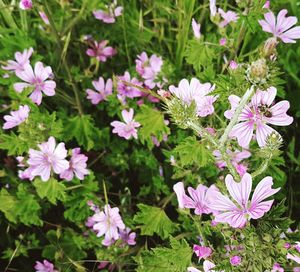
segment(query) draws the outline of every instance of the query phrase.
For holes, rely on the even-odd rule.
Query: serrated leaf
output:
[[[14,132],[10,132],[12,133],[10,135],[6,134],[1,134],[0,137],[0,149],[7,150],[8,155],[21,155],[28,150],[28,146],[22,141],[19,138]]]
[[[192,250],[188,244],[185,240],[179,241],[171,237],[170,242],[171,248],[162,247],[158,247],[153,249],[149,251],[144,251],[141,255],[134,258],[138,265],[137,272],[180,272],[185,271],[190,264],[192,255]]]
[[[187,166],[195,164],[200,167],[202,167],[206,166],[209,162],[213,161],[213,157],[211,151],[206,148],[201,142],[197,140],[195,136],[190,136],[192,137],[188,137],[183,141],[179,143],[173,151],[179,155],[182,166]]]
[[[165,125],[164,117],[163,113],[146,105],[142,105],[140,111],[136,116],[135,120],[139,122],[142,126],[139,130],[138,134],[140,141],[144,144],[145,142],[150,149],[154,146],[152,139],[153,136],[155,136],[159,142],[163,140],[164,135],[168,135],[170,132],[170,130],[166,124]]]
[[[134,222],[138,224],[141,224],[141,234],[143,235],[147,235],[151,236],[155,233],[159,235],[162,239],[165,239],[176,230],[177,226],[173,223],[162,209],[156,207],[150,206],[143,204],[138,204],[138,207],[140,211],[134,216]]]
[[[21,183],[18,187],[17,195],[18,203],[15,208],[15,211],[19,218],[22,223],[26,225],[35,225],[39,226],[43,225],[43,221],[41,220],[40,219],[40,212],[41,208],[35,197],[35,196],[28,192],[25,185]]]
[[[14,211],[17,204],[17,201],[15,197],[9,194],[7,190],[3,188],[0,193],[0,211],[2,211],[7,219],[12,222],[15,223],[17,222],[17,217],[15,213],[12,211]]]
[[[40,198],[47,198],[51,203],[56,205],[57,201],[58,200],[62,201],[64,200],[66,195],[65,192],[66,187],[65,186],[62,182],[58,182],[56,179],[52,178],[45,182],[44,182],[39,179],[35,179],[34,184],[35,187],[38,194]]]

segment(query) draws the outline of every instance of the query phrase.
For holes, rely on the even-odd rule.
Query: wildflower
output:
[[[162,58],[154,54],[149,58],[146,52],[142,52],[141,54],[137,56],[136,63],[136,70],[143,79],[145,80],[144,83],[148,88],[152,89],[157,86],[157,87],[162,88],[163,84],[163,83],[158,81],[158,76],[161,71],[163,63],[163,62]]]
[[[178,87],[171,85],[169,88],[170,92],[181,100],[183,104],[190,106],[194,100],[196,104],[196,114],[201,117],[208,116],[214,112],[213,102],[214,103],[218,97],[209,95],[208,94],[214,90],[215,86],[210,84],[211,83],[206,83],[202,84],[198,79],[192,78],[190,84],[187,79],[182,79],[179,83]]]
[[[293,255],[289,253],[288,253],[286,257],[288,257],[286,258],[294,261],[298,263],[299,265],[300,263],[300,257],[296,256],[298,255]]]
[[[277,21],[274,14],[272,11],[271,11],[265,14],[264,15],[265,20],[259,20],[259,23],[262,27],[263,31],[270,33],[272,33],[275,38],[279,38],[280,39],[285,43],[296,43],[295,39],[300,39],[300,26],[293,27],[297,22],[297,18],[293,16],[290,16],[286,17],[286,16],[288,12],[286,9],[282,9],[277,16]]]
[[[209,0],[210,2],[210,13],[213,18],[216,14],[217,12],[216,4],[216,0]]]
[[[50,262],[46,260],[45,260],[42,262],[37,261],[35,266],[34,267],[36,271],[34,272],[57,272],[59,271],[54,269],[54,265]]]
[[[199,184],[196,189],[191,188],[193,187],[188,187],[188,190],[190,197],[186,195],[184,190],[184,186],[182,182],[177,182],[173,187],[173,189],[176,193],[179,205],[179,208],[184,208],[195,209],[195,214],[199,215],[204,214],[208,214],[212,212],[209,207],[208,204],[208,195],[207,193],[209,189],[212,193],[212,191],[217,190],[216,187],[212,186],[208,189],[205,185]]]
[[[228,196],[224,195],[217,191],[215,191],[208,197],[214,200],[209,202],[209,209],[221,212],[215,216],[215,222],[227,223],[234,228],[243,228],[249,220],[261,218],[264,214],[270,210],[270,209],[274,200],[262,201],[278,192],[281,188],[273,189],[271,188],[273,184],[272,177],[268,176],[261,180],[256,187],[252,196],[252,200],[249,201],[252,185],[252,178],[250,174],[246,173],[242,178],[240,183],[236,183],[231,175],[227,175],[225,179],[226,186],[231,196],[237,204],[231,201]]]
[[[200,39],[201,35],[200,31],[201,25],[199,23],[198,24],[194,18],[192,20],[192,27],[194,35],[194,36],[196,39]]]
[[[32,8],[32,1],[30,0],[21,0],[19,3],[19,7],[23,10],[27,10]]]
[[[241,261],[241,257],[236,255],[230,258],[230,262],[233,266],[237,266],[240,265]]]
[[[271,272],[284,272],[284,269],[281,267],[279,263],[275,263],[272,268]]]
[[[203,259],[205,259],[209,257],[212,253],[212,249],[210,247],[195,245],[194,244],[193,249],[194,253],[196,254],[199,259],[205,258]]]
[[[187,270],[189,272],[201,272],[201,271],[193,267],[188,267]]]
[[[237,69],[238,68],[238,64],[233,60],[231,60],[229,64],[230,69],[233,70]]]
[[[50,177],[51,170],[52,168],[55,174],[60,174],[69,168],[69,162],[65,159],[67,156],[67,151],[64,143],[59,143],[56,147],[56,142],[54,137],[50,137],[47,142],[38,145],[40,151],[32,149],[29,150],[29,158],[27,162],[30,166],[29,168],[32,176],[40,176],[43,181],[47,181]]]
[[[264,5],[263,8],[268,9],[270,9],[270,0],[267,0]]]
[[[133,118],[134,112],[135,111],[131,108],[129,111],[125,110],[122,111],[122,115],[124,122],[117,121],[113,121],[111,124],[114,128],[112,132],[118,134],[118,136],[123,137],[128,140],[129,138],[130,140],[131,136],[137,139],[137,130],[136,128],[140,127],[140,123],[136,122]]]
[[[95,105],[104,100],[107,100],[107,97],[112,94],[113,88],[113,84],[111,79],[108,79],[106,83],[102,77],[99,77],[98,81],[94,80],[92,83],[97,92],[91,89],[87,89],[86,91],[87,95],[87,99],[91,100],[91,103]]]
[[[226,38],[222,38],[219,40],[219,44],[222,46],[225,46],[227,42],[227,39]]]
[[[119,233],[120,238],[125,246],[126,244],[130,245],[134,245],[136,244],[135,237],[136,239],[136,234],[135,232],[131,232],[130,234],[131,229],[127,227],[123,230],[120,230]]]
[[[245,150],[242,151],[236,150],[233,152],[231,150],[227,149],[226,153],[230,158],[230,160],[233,165],[236,169],[239,175],[242,176],[246,173],[247,169],[247,167],[245,164],[239,163],[243,160],[250,157],[251,155],[251,153],[249,151]],[[222,156],[220,151],[219,150],[215,150],[213,153],[213,154],[216,158],[216,163],[218,168],[222,169],[226,167],[227,166],[226,162],[222,160]]]
[[[125,226],[119,213],[119,208],[115,207],[111,209],[110,205],[104,205],[104,210],[97,213],[92,216],[92,220],[94,220],[95,224],[94,223],[93,229],[97,231],[97,236],[100,237],[104,235],[105,237],[103,241],[102,242],[103,245],[107,246],[111,245],[114,241],[118,240],[120,236],[119,234],[119,230],[124,230]]]
[[[131,79],[130,73],[126,71],[123,76],[118,76],[119,80],[117,84],[117,90],[118,92],[121,96],[131,98],[140,97],[142,96],[142,92],[138,89],[132,86],[126,84],[125,82],[127,82],[137,86],[142,86],[142,83],[140,82],[134,77]]]
[[[290,125],[293,121],[293,118],[287,115],[286,113],[290,106],[289,102],[285,100],[273,105],[272,104],[275,98],[277,91],[275,87],[271,87],[265,91],[258,90],[252,98],[250,103],[246,105],[239,117],[239,123],[234,126],[230,134],[230,136],[237,138],[239,145],[246,148],[248,147],[253,135],[254,129],[256,129],[256,138],[259,146],[263,147],[269,134],[276,131],[266,124],[282,126]],[[228,96],[231,104],[231,110],[226,111],[224,114],[226,118],[231,119],[239,103],[240,98],[234,95]]]
[[[95,18],[106,23],[110,24],[115,22],[115,17],[117,17],[121,15],[123,10],[123,7],[119,6],[117,6],[117,0],[113,1],[109,6],[106,6],[107,10],[105,11],[101,10],[93,11],[93,14]]]
[[[69,163],[69,168],[64,171],[60,174],[60,178],[64,179],[68,181],[72,180],[75,174],[76,177],[80,180],[84,180],[84,176],[89,174],[89,171],[85,168],[87,168],[87,163],[88,157],[83,154],[80,154],[80,148],[74,148],[72,151],[72,155],[70,160]]]
[[[19,109],[16,111],[11,111],[10,115],[6,115],[4,116],[4,120],[6,121],[3,126],[3,129],[10,129],[19,125],[25,121],[28,117],[29,116],[30,108],[26,105],[24,106],[19,106]]]
[[[24,67],[24,71],[16,71],[16,75],[21,79],[25,81],[21,83],[15,83],[14,88],[18,93],[22,92],[25,88],[29,87],[33,87],[33,91],[29,97],[33,100],[32,101],[38,105],[40,105],[42,100],[42,93],[48,96],[54,96],[55,94],[56,83],[52,80],[47,80],[52,74],[52,70],[50,66],[44,67],[43,63],[37,62],[34,67],[34,72],[30,64],[26,64]]]
[[[23,180],[30,179],[28,180],[33,180],[35,176],[32,175],[32,169],[28,168],[24,170],[19,170],[18,173],[18,177]]]
[[[8,60],[7,62],[7,66],[2,66],[2,69],[16,72],[20,72],[24,70],[26,64],[30,64],[30,62],[29,60],[33,52],[33,48],[29,48],[24,50],[23,53],[19,52],[16,52],[15,55],[15,60]]]
[[[219,8],[218,11],[218,12],[221,16],[223,19],[223,21],[218,25],[223,28],[224,27],[227,25],[231,22],[235,22],[237,21],[239,17],[235,12],[231,11],[229,11],[225,12],[223,9]]]
[[[108,40],[104,40],[99,42],[95,41],[90,41],[89,44],[91,48],[87,49],[86,54],[91,57],[95,57],[98,61],[102,62],[106,62],[107,58],[114,56],[117,52],[115,49],[109,46],[105,46],[108,44]]]
[[[48,18],[45,12],[41,11],[39,11],[39,14],[41,18],[46,25],[50,25],[49,19]]]

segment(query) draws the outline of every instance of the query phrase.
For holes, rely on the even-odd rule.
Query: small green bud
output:
[[[250,82],[255,84],[258,83],[265,83],[268,76],[269,67],[268,69],[268,67],[265,59],[260,59],[256,61],[251,63],[251,64],[247,70],[247,77]]]

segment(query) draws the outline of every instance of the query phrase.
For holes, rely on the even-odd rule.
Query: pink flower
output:
[[[21,79],[25,81],[21,83],[15,83],[14,88],[18,93],[22,92],[25,88],[30,87],[34,87],[33,91],[30,96],[33,102],[40,106],[42,99],[42,93],[48,96],[54,96],[55,94],[56,83],[52,80],[47,80],[52,74],[52,70],[50,66],[44,67],[42,62],[37,62],[34,67],[34,72],[30,64],[25,64],[24,71],[16,71],[16,75]]]
[[[61,173],[59,177],[68,181],[72,180],[74,176],[75,173],[75,176],[80,180],[84,180],[84,176],[89,174],[89,171],[85,168],[87,168],[87,163],[88,157],[83,154],[80,154],[80,148],[76,148],[72,150],[72,154],[71,158],[69,162],[69,168]]]
[[[124,122],[117,121],[113,121],[111,124],[114,128],[112,132],[118,134],[118,136],[123,137],[128,140],[129,138],[130,140],[131,136],[136,139],[137,139],[137,130],[136,128],[140,127],[140,123],[137,122],[133,119],[134,111],[131,107],[129,111],[125,110],[122,111],[122,115]]]
[[[299,265],[300,263],[300,257],[296,256],[298,255],[293,255],[289,253],[288,253],[286,257],[288,257],[286,258],[294,261],[298,263]]]
[[[104,100],[107,100],[107,97],[112,94],[113,86],[112,80],[110,79],[107,80],[106,85],[104,79],[101,77],[99,77],[98,81],[92,81],[92,83],[97,92],[91,89],[87,89],[86,92],[88,96],[87,95],[87,99],[91,100],[91,103],[95,105]]]
[[[200,39],[201,35],[200,31],[201,25],[197,23],[195,19],[193,17],[192,19],[192,27],[194,35],[194,36],[196,39]]]
[[[114,56],[117,52],[115,49],[109,46],[107,47],[106,45],[108,44],[108,40],[102,40],[104,41],[96,42],[98,41],[93,41],[89,42],[91,48],[87,49],[86,54],[91,57],[95,57],[98,61],[102,62],[106,62],[107,58]]]
[[[35,266],[34,267],[36,271],[34,272],[57,272],[59,271],[54,269],[54,265],[50,262],[46,260],[44,260],[43,263],[42,263],[38,261],[37,261]]]
[[[20,72],[24,70],[26,64],[30,64],[30,62],[29,60],[33,52],[33,48],[29,48],[24,50],[23,53],[19,52],[16,52],[15,55],[15,61],[13,60],[8,60],[7,62],[7,66],[2,66],[2,69],[7,70],[18,72]]]
[[[266,124],[271,124],[281,126],[289,125],[293,122],[293,118],[287,115],[286,113],[290,106],[289,102],[285,100],[273,105],[273,104],[277,91],[275,87],[271,87],[265,91],[258,90],[252,98],[250,103],[246,105],[239,117],[239,123],[234,126],[230,134],[231,137],[236,137],[240,146],[247,148],[252,138],[255,128],[256,130],[256,137],[259,147],[264,147],[267,137],[275,130]],[[234,95],[228,96],[231,104],[231,110],[227,110],[224,114],[226,118],[231,119],[240,101],[240,98]]]
[[[157,86],[157,87],[162,88],[164,84],[163,82],[159,82],[158,77],[159,73],[160,73],[162,68],[163,62],[162,58],[154,54],[149,58],[148,57],[146,52],[142,52],[135,61],[136,63],[136,70],[139,74],[145,81],[144,82],[147,87],[151,89],[152,89]]]
[[[215,267],[215,264],[207,260],[206,259],[203,263],[203,266],[204,272],[218,272],[215,270],[212,269]],[[201,272],[201,271],[193,267],[188,267],[187,270],[189,272]],[[224,272],[223,270],[219,272]]]
[[[194,245],[193,248],[193,250],[197,257],[200,259],[204,258],[205,259],[209,257],[212,253],[212,249],[209,247],[202,246],[196,245]]]
[[[118,92],[121,96],[131,98],[140,97],[142,96],[142,92],[138,89],[132,86],[125,84],[123,81],[130,83],[137,86],[142,86],[142,83],[140,82],[134,77],[131,79],[129,72],[126,71],[123,76],[118,76],[119,80],[117,84],[117,88]]]
[[[184,186],[182,182],[177,182],[173,187],[174,192],[176,193],[179,205],[179,208],[184,208],[195,209],[194,213],[198,215],[205,214],[209,214],[212,212],[208,206],[209,202],[208,197],[208,193],[207,195],[208,190],[212,191],[217,190],[216,187],[212,186],[208,189],[207,187],[201,184],[198,185],[196,189],[191,188],[193,187],[188,187],[188,190],[190,197],[185,194]]]
[[[284,270],[280,265],[279,263],[275,263],[273,266],[272,270],[270,271],[273,272],[284,272]]]
[[[134,245],[136,244],[135,237],[136,239],[136,234],[135,232],[131,232],[130,234],[131,229],[127,227],[123,230],[120,230],[119,233],[120,238],[124,244],[124,245],[128,244],[129,245]]]
[[[224,27],[230,23],[231,22],[235,22],[237,21],[239,17],[235,12],[231,11],[224,12],[224,10],[220,8],[219,7],[218,12],[224,20],[218,25],[223,28]]]
[[[226,153],[230,158],[231,163],[233,164],[240,176],[242,176],[246,173],[247,167],[247,166],[240,163],[243,160],[250,157],[251,155],[251,153],[249,151],[245,150],[242,151],[236,150],[233,152],[231,150],[227,149]],[[213,153],[213,154],[216,158],[216,163],[218,168],[222,169],[226,167],[227,166],[226,162],[222,160],[222,156],[220,151],[219,150],[215,150]]]
[[[270,9],[270,0],[267,0],[264,5],[263,8],[268,9]]]
[[[105,11],[101,10],[93,11],[93,14],[95,18],[106,23],[110,24],[115,22],[115,17],[117,17],[121,15],[123,10],[123,7],[119,6],[117,6],[117,2],[116,0],[108,6],[106,6],[107,10]]]
[[[231,60],[229,65],[230,69],[234,70],[238,68],[238,64],[233,60]]]
[[[236,255],[237,256],[234,256],[230,258],[230,262],[233,266],[237,266],[240,265],[241,261],[241,257]]]
[[[46,14],[44,13],[46,12],[40,11],[39,10],[39,14],[41,18],[46,25],[50,25],[49,19],[48,18]]]
[[[216,14],[217,13],[216,0],[209,0],[210,4],[210,13],[213,18]]]
[[[236,183],[231,175],[227,175],[225,179],[226,187],[235,203],[226,196],[217,191],[215,191],[209,196],[214,200],[209,202],[209,209],[221,212],[215,216],[215,222],[227,223],[234,228],[243,228],[249,220],[261,218],[265,213],[269,211],[273,203],[274,200],[262,201],[278,192],[281,188],[273,189],[271,188],[273,184],[272,177],[266,177],[259,182],[253,193],[251,202],[249,201],[252,185],[252,178],[250,174],[246,173],[242,178],[240,183]]]
[[[21,0],[19,3],[19,7],[24,10],[27,10],[32,8],[32,1],[30,0]]]
[[[3,126],[3,129],[10,129],[19,125],[25,121],[28,117],[29,116],[30,108],[26,105],[24,106],[19,106],[19,110],[15,111],[11,111],[10,115],[6,115],[4,116],[4,120],[6,121]]]
[[[43,181],[47,181],[50,177],[51,170],[52,168],[55,174],[60,174],[69,168],[69,162],[65,159],[67,156],[67,151],[64,143],[59,143],[56,147],[56,142],[54,137],[50,137],[47,142],[38,145],[40,151],[32,149],[29,150],[29,158],[27,162],[30,166],[29,168],[32,176],[40,176]]]
[[[104,207],[104,211],[102,211],[93,215],[92,220],[97,223],[95,223],[93,227],[93,229],[97,231],[97,236],[100,237],[104,235],[106,236],[102,242],[103,245],[107,246],[111,245],[114,241],[118,240],[120,236],[119,234],[119,230],[124,230],[125,226],[119,213],[119,208],[115,207],[111,209],[110,205],[105,205]]]
[[[179,83],[178,87],[171,85],[169,88],[170,92],[182,101],[183,104],[190,105],[194,100],[196,104],[196,114],[201,117],[208,116],[214,112],[213,102],[214,103],[218,97],[209,95],[208,94],[214,90],[215,86],[210,84],[211,83],[206,83],[202,84],[198,79],[192,78],[190,84],[187,79],[182,79]]]
[[[33,180],[35,176],[32,175],[32,169],[28,168],[26,169],[23,171],[24,170],[19,170],[18,173],[18,177],[23,180],[30,179],[28,180]]]
[[[219,43],[221,46],[225,46],[227,41],[227,39],[225,38],[221,38],[219,42]]]
[[[296,242],[296,245],[294,247],[300,254],[300,242]]]
[[[297,22],[297,18],[293,16],[286,17],[286,16],[288,12],[285,8],[278,13],[277,20],[276,19],[274,13],[270,11],[264,15],[265,20],[259,20],[259,23],[262,27],[263,31],[270,33],[272,33],[275,37],[280,39],[285,43],[296,43],[295,39],[300,39],[300,26],[293,27]]]

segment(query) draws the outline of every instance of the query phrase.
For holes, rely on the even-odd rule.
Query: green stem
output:
[[[264,172],[265,172],[273,156],[274,155],[270,154],[261,165],[256,171],[251,174],[252,178],[256,178],[254,177],[258,176]]]
[[[236,109],[234,114],[224,132],[220,139],[219,149],[224,149],[224,146],[233,127],[238,121],[238,119],[243,109],[249,100],[252,96],[254,92],[254,86],[252,85],[246,92],[242,98],[237,108]]]
[[[76,84],[73,79],[71,74],[69,66],[67,61],[67,57],[66,57],[64,58],[63,59],[63,65],[66,72],[69,80],[72,87],[73,92],[75,97],[77,108],[80,115],[83,115],[83,112],[81,104],[79,97],[79,91]],[[49,20],[51,29],[54,35],[57,42],[57,45],[61,53],[63,52],[63,48],[62,46],[60,37],[55,25],[51,12],[46,0],[42,0],[43,4],[44,4],[45,12]]]
[[[0,0],[0,12],[2,15],[2,16],[6,23],[9,27],[14,29],[18,28],[17,24],[16,24],[14,19],[9,8],[8,7],[2,0]]]

